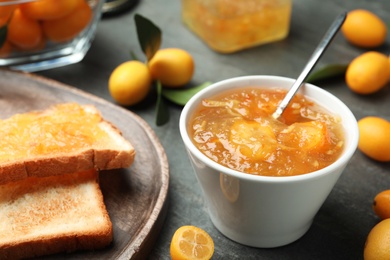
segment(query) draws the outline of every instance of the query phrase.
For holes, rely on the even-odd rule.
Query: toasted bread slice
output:
[[[113,238],[111,222],[104,203],[103,198],[98,182],[98,174],[94,169],[77,173],[46,177],[32,177],[0,186],[0,259],[16,259],[39,256],[62,252],[68,252],[85,249],[96,249],[104,247],[110,244]]]
[[[93,168],[100,170],[129,167],[133,162],[135,155],[134,147],[125,139],[117,128],[102,118],[98,110],[93,105],[80,105],[72,103],[55,105],[43,111],[36,111],[23,114],[18,114],[8,119],[0,120],[0,184],[23,179],[29,176],[49,176],[54,174],[58,175],[86,170]]]

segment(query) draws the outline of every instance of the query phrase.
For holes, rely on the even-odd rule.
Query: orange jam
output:
[[[267,176],[288,176],[304,174],[318,170],[332,164],[340,155],[342,151],[344,134],[339,117],[331,114],[317,104],[302,95],[296,95],[284,112],[279,120],[273,119],[272,114],[285,95],[286,90],[273,89],[245,88],[245,89],[234,90],[203,100],[192,116],[189,126],[189,132],[196,147],[207,156],[220,164],[235,170],[251,174]]]
[[[276,41],[284,38],[288,35],[290,24],[290,20],[292,5],[291,0],[182,0],[182,14],[183,22],[207,44],[213,49],[219,52],[225,53],[229,53],[258,45]]]
[[[81,105],[75,104],[61,104],[55,106],[46,112],[33,112],[22,114],[18,114],[6,120],[0,120],[0,161],[6,161],[20,158],[24,158],[60,152],[65,150],[71,152],[82,148],[89,147],[99,140],[108,135],[97,125],[102,119],[100,115],[94,112],[85,110]]]

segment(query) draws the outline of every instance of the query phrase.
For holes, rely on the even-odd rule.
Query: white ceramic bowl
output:
[[[301,87],[300,92],[331,112],[340,116],[345,133],[345,145],[342,153],[338,160],[326,168],[310,173],[296,176],[282,177],[273,177],[252,175],[236,171],[223,166],[210,159],[197,149],[190,137],[187,130],[189,120],[194,110],[203,99],[230,89],[251,86],[267,87],[290,88],[294,81],[293,79],[274,76],[247,76],[225,80],[214,84],[196,94],[186,105],[182,111],[179,124],[181,136],[187,150],[198,180],[203,192],[211,220],[218,230],[232,240],[249,246],[266,248],[282,246],[290,243],[302,237],[310,227],[314,217],[328,196],[356,149],[359,135],[356,119],[347,106],[337,98],[325,90],[310,84],[306,84]]]

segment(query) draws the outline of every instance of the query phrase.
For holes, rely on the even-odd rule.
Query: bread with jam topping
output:
[[[17,114],[7,119],[0,120],[0,184],[24,179],[30,176],[41,177],[71,173],[91,169],[104,170],[129,167],[133,162],[135,155],[135,150],[131,143],[124,138],[119,130],[112,124],[104,119],[96,108],[91,105],[81,105],[74,103],[66,103],[52,106],[46,110]]]

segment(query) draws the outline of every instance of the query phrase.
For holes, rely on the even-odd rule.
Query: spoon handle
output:
[[[337,17],[328,30],[315,50],[301,73],[288,92],[284,98],[280,103],[275,111],[272,116],[273,118],[278,119],[281,115],[295,94],[309,74],[312,70],[319,59],[325,51],[334,37],[341,27],[344,22],[348,13],[344,12]]]

